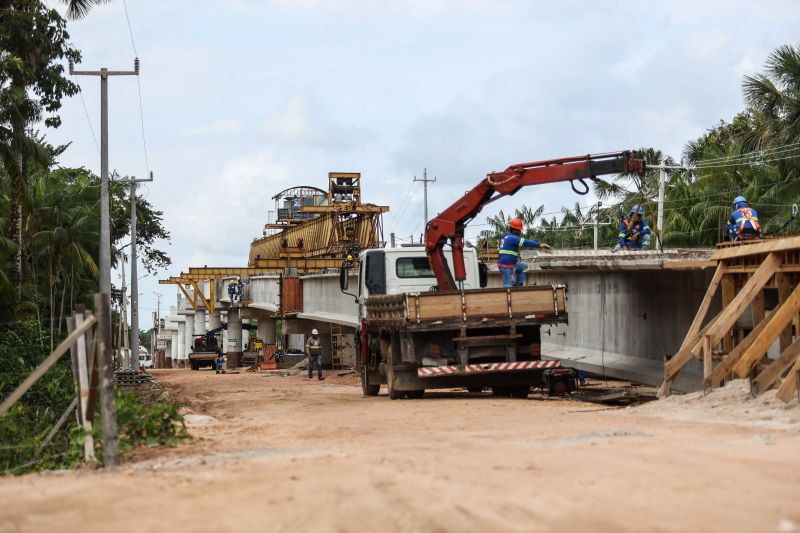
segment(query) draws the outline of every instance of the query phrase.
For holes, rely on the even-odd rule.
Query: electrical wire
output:
[[[715,157],[698,161],[693,165],[697,167],[709,164],[722,163],[733,160],[768,156],[769,157],[779,153],[800,149],[800,142],[798,143],[786,144],[782,146],[776,146],[773,148],[765,148],[761,150],[755,150],[741,154],[727,156]]]
[[[100,148],[93,126],[90,118],[88,112],[83,95],[82,87],[80,85],[77,81],[73,82],[78,86],[79,90],[78,92],[82,105],[87,122],[95,145],[99,153],[101,152]],[[71,76],[74,81],[76,76]]]
[[[140,75],[136,76],[138,95],[138,99],[140,118],[140,125],[146,169],[149,175],[150,169],[149,158],[147,149],[147,145],[143,115],[142,93]],[[133,50],[136,58],[139,57],[135,42],[127,6],[127,1],[123,0],[123,6]]]

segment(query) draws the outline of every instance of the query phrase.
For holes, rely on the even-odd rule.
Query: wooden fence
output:
[[[77,419],[84,432],[84,461],[95,462],[92,427],[98,396],[100,401],[103,436],[104,463],[106,467],[119,465],[119,450],[117,432],[113,361],[111,349],[111,322],[109,294],[96,294],[94,299],[95,313],[78,309],[67,321],[68,336],[52,352],[0,405],[0,416],[8,411],[63,355],[69,351],[78,394],[40,445],[35,454],[37,458],[67,421],[72,411],[77,409]]]

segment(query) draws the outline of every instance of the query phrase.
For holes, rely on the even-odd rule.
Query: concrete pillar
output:
[[[219,310],[216,310],[214,314],[209,313],[208,322],[208,330],[206,331],[217,328],[221,326],[221,315]]]
[[[241,360],[242,352],[242,324],[238,308],[228,309],[227,344],[228,349],[227,354],[228,359],[227,363],[229,368],[233,368],[238,367]]]
[[[194,315],[187,315],[185,325],[186,325],[185,332],[185,342],[187,357],[187,366],[191,366],[188,360],[188,354],[192,352],[192,347],[194,339],[194,327],[195,323],[194,319]]]
[[[257,336],[266,344],[275,344],[276,338],[276,325],[274,319],[259,319],[257,326]]]
[[[170,360],[168,364],[168,368],[178,368],[178,330],[173,330],[171,334],[170,353]]]
[[[185,333],[186,327],[184,321],[178,322],[177,341],[178,345],[177,348],[178,368],[185,368],[185,359],[186,355],[185,346]]]
[[[204,334],[207,330],[205,328],[205,310],[201,307],[196,310],[194,317],[194,335]]]

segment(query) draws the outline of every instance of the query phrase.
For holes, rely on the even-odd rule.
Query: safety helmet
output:
[[[733,207],[735,208],[738,204],[747,202],[746,198],[744,196],[738,195],[733,201]]]
[[[311,334],[314,335],[318,335],[319,333],[317,329],[312,329],[312,330]]]
[[[520,231],[523,231],[524,226],[522,220],[518,218],[513,218],[509,223],[509,228],[516,229]]]
[[[643,215],[644,212],[643,207],[637,204],[638,205],[635,205],[631,208],[630,213],[632,215],[636,214]]]
[[[353,260],[353,256],[351,255],[347,255],[347,259],[348,261],[352,261]]]

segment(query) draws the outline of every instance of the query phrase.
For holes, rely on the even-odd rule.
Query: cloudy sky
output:
[[[422,230],[422,186],[411,181],[425,169],[438,180],[429,193],[431,213],[443,209],[488,172],[526,161],[649,146],[656,147],[679,159],[684,143],[742,109],[741,76],[759,71],[770,51],[780,44],[799,44],[800,4],[796,1],[636,1],[398,0],[390,1],[254,0],[126,0],[135,44],[142,63],[140,77],[147,157],[142,144],[136,79],[128,77],[110,78],[110,166],[121,174],[142,176],[152,169],[156,181],[142,192],[163,214],[173,241],[165,247],[175,263],[161,278],[193,266],[246,266],[250,241],[261,234],[275,192],[300,183],[325,188],[328,171],[359,171],[363,175],[366,201],[392,206],[385,220],[386,234],[417,238]],[[94,8],[86,19],[68,23],[72,41],[83,53],[82,69],[132,69],[134,53],[122,0]],[[99,140],[99,79],[80,78],[86,110],[78,96],[63,102],[63,127],[47,132],[52,143],[72,143],[60,163],[99,171],[99,152],[89,124]],[[522,205],[545,205],[548,212],[592,200],[574,195],[566,183],[527,189],[486,209],[486,216]],[[149,327],[157,290],[164,294],[162,305],[174,304],[177,288],[157,285],[156,276],[140,280],[142,327]]]

